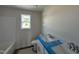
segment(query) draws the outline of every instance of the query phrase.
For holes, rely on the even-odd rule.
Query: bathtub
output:
[[[3,42],[1,43],[0,44],[0,54],[12,54],[14,52],[15,48],[15,42]]]

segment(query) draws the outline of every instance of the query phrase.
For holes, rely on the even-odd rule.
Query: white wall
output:
[[[5,46],[6,43],[12,42],[15,42],[16,36],[16,18],[14,17],[8,17],[0,16],[0,46],[2,42],[3,45],[3,42]]]
[[[11,19],[11,20],[15,20],[16,21],[16,24],[15,24],[15,22],[13,22],[14,23],[14,25],[10,23],[9,23],[9,26],[13,25],[12,26],[15,26],[16,27],[16,31],[15,31],[16,32],[16,48],[24,47],[24,46],[27,46],[29,42],[30,44],[31,36],[32,36],[31,30],[26,29],[26,30],[21,30],[21,27],[20,26],[21,24],[20,24],[21,23],[20,20],[22,19],[20,17],[21,14],[30,14],[32,16],[32,21],[31,21],[31,24],[32,26],[31,26],[32,28],[31,27],[32,31],[35,33],[37,32],[41,32],[41,12],[36,12],[36,11],[28,11],[28,10],[17,9],[17,8],[2,7],[2,6],[0,6],[0,17],[14,17],[15,19]],[[2,28],[2,32],[0,32],[0,36],[4,36],[4,34],[2,35],[2,32],[3,32],[3,28]],[[0,29],[2,27],[2,25],[0,25]],[[6,20],[6,22],[8,22],[7,19],[5,19]],[[11,40],[11,38],[6,40]],[[1,19],[0,19],[0,23],[1,23]],[[7,34],[8,32],[4,33]],[[6,26],[7,26],[7,23],[6,23]],[[1,40],[1,37],[0,37],[0,40]],[[2,39],[2,40],[5,40],[5,39]],[[10,28],[9,30],[11,30]],[[36,35],[36,34],[33,34]],[[4,25],[4,24],[3,24]],[[16,26],[15,25],[16,25]],[[12,29],[13,30],[13,29]],[[10,32],[11,33],[11,32]]]
[[[62,38],[67,41],[72,41],[76,43],[77,44],[79,44],[79,6],[48,6],[48,7],[44,9],[43,14],[42,18],[43,16],[43,23],[42,28],[43,34],[48,35],[46,34],[50,33],[54,35],[56,35]]]

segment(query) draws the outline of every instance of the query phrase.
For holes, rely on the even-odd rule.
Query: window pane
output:
[[[22,14],[21,17],[21,29],[30,29],[31,27],[31,16],[30,15],[26,15]]]

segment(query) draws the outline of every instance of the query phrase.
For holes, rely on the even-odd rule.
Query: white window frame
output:
[[[21,14],[21,29],[31,29],[31,20],[31,15],[29,14]],[[26,26],[25,25],[27,20],[22,20],[24,19],[22,18],[29,18],[30,20],[28,20],[30,23],[30,25],[28,22],[29,26],[28,27]],[[23,23],[24,21],[25,23],[25,24]]]

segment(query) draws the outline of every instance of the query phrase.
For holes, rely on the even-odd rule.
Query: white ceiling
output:
[[[47,6],[45,5],[8,5],[8,7],[13,7],[23,9],[36,11],[41,11]]]

